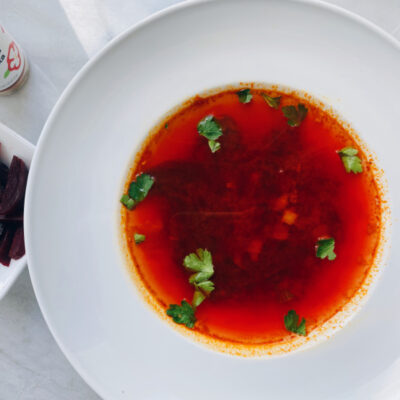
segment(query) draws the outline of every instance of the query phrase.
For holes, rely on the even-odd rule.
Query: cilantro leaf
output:
[[[288,125],[294,127],[298,127],[305,118],[307,114],[308,110],[304,105],[300,103],[299,105],[298,103],[297,110],[295,106],[291,105],[282,107],[282,111],[284,115],[287,119]]]
[[[145,235],[137,233],[134,233],[134,238],[135,244],[139,244],[145,241],[146,237]]]
[[[172,318],[175,323],[182,324],[186,325],[189,328],[193,328],[195,324],[196,320],[194,312],[194,308],[186,301],[182,300],[180,306],[176,304],[171,304],[165,313]]]
[[[199,290],[195,290],[192,301],[192,307],[196,308],[206,299],[206,295],[201,291]]]
[[[212,258],[211,254],[208,250],[204,249],[197,249],[196,253],[192,253],[185,257],[183,263],[186,269],[190,271],[195,273],[190,276],[189,281],[191,284],[198,283],[208,280],[214,273],[214,268],[212,262]]]
[[[197,307],[206,299],[215,288],[214,283],[211,281],[206,281],[198,283],[194,283],[194,287],[196,288],[193,295],[192,306],[196,308]]]
[[[193,297],[192,304],[195,308],[199,306],[210,294],[215,288],[214,283],[209,280],[198,283],[193,283],[196,289],[195,290]]]
[[[132,199],[126,194],[125,194],[121,197],[120,202],[124,205],[130,210],[134,207],[135,203],[136,202]]]
[[[205,249],[197,249],[196,253],[192,253],[185,257],[183,264],[187,270],[194,273],[190,276],[189,281],[195,288],[192,303],[193,307],[198,307],[210,294],[215,288],[214,283],[210,279],[214,273],[214,268],[212,262],[212,257],[210,252]]]
[[[299,335],[306,336],[306,321],[303,317],[299,325],[298,323],[299,319],[299,317],[295,310],[290,310],[284,318],[284,320],[285,328],[289,331],[295,333]]]
[[[335,242],[334,238],[328,238],[326,239],[322,239],[318,240],[316,245],[317,249],[316,251],[316,255],[318,258],[325,259],[326,257],[331,261],[335,259],[336,258],[336,254],[334,252]]]
[[[200,290],[207,295],[209,295],[215,288],[213,281],[207,280],[194,285],[199,290]]]
[[[213,115],[209,115],[205,117],[198,123],[197,128],[199,134],[205,137],[210,140],[214,141],[220,137],[223,134],[222,129],[218,122],[215,119]]]
[[[209,140],[208,143],[212,153],[214,153],[220,149],[221,148],[221,144],[217,141],[213,140]]]
[[[141,173],[136,179],[136,181],[131,182],[130,186],[128,191],[129,197],[135,201],[135,205],[143,200],[147,196],[149,191],[154,183],[154,178],[146,173]]]
[[[209,280],[198,283],[194,283],[194,285],[196,289],[194,293],[192,302],[192,306],[196,308],[197,307],[206,299],[215,288],[214,283]]]
[[[280,104],[281,96],[276,97],[272,97],[264,93],[262,93],[262,96],[269,106],[275,109],[278,109]]]
[[[341,150],[338,153],[341,158],[346,171],[346,172],[350,173],[351,172],[355,173],[355,174],[363,172],[362,165],[360,158],[357,156],[358,152],[359,151],[351,147],[346,147]]]
[[[253,96],[250,91],[250,89],[246,88],[248,89],[243,89],[237,92],[238,97],[240,102],[245,104],[250,102],[251,101]]]

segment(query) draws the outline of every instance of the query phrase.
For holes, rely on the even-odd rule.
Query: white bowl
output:
[[[55,107],[40,139],[28,182],[26,216],[26,240],[31,277],[40,306],[51,331],[65,354],[84,379],[105,399],[256,399],[329,398],[352,399],[400,397],[400,385],[391,382],[400,364],[400,319],[396,318],[400,297],[399,249],[395,246],[371,299],[348,325],[325,343],[287,357],[271,359],[241,359],[210,351],[187,340],[157,317],[144,303],[129,276],[120,246],[119,199],[128,169],[143,139],[156,122],[170,109],[196,93],[226,84],[251,81],[280,84],[307,91],[336,109],[356,130],[375,152],[386,173],[393,205],[393,243],[397,243],[397,208],[400,198],[400,175],[397,139],[400,84],[400,51],[396,41],[371,24],[343,10],[317,2],[282,0],[227,0],[184,3],[153,16],[117,38],[79,73]]]
[[[0,124],[0,141],[1,145],[0,150],[0,157],[1,161],[8,165],[9,165],[13,156],[15,155],[21,158],[29,168],[34,151],[34,146],[29,142],[1,123]],[[23,257],[17,260],[11,260],[10,265],[6,267],[0,264],[0,300],[4,297],[22,271],[26,266],[27,262],[27,258],[25,254]]]

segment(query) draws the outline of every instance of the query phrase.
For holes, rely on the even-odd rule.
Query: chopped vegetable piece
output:
[[[130,186],[128,191],[129,197],[135,201],[135,205],[143,200],[147,196],[149,191],[154,183],[154,178],[148,174],[142,173],[136,177],[136,181],[131,182]]]
[[[194,285],[199,290],[201,290],[204,294],[209,295],[215,288],[213,281],[207,280]]]
[[[7,215],[15,212],[23,206],[23,204],[25,193],[28,171],[23,161],[19,157],[14,156],[11,163],[8,176],[6,185],[3,193],[1,198],[0,207],[0,215]]]
[[[348,173],[352,172],[356,174],[362,172],[362,166],[361,159],[357,156],[358,152],[359,151],[351,147],[346,147],[341,150],[338,153],[341,158],[342,161],[346,171]]]
[[[175,323],[182,324],[186,325],[189,328],[193,328],[195,324],[196,320],[195,316],[194,309],[186,300],[182,300],[180,306],[175,304],[171,304],[167,310],[167,315],[171,317]]]
[[[221,126],[219,124],[215,119],[213,115],[208,115],[199,122],[197,128],[199,134],[205,137],[210,140],[214,141],[217,139],[223,134]]]
[[[126,194],[125,194],[121,197],[120,201],[122,204],[126,206],[129,210],[133,209],[134,205],[135,205],[135,201],[132,199]]]
[[[10,259],[9,252],[12,241],[14,231],[11,227],[7,226],[6,226],[1,237],[0,238],[0,263],[4,265],[5,266],[9,266],[10,262]]]
[[[168,129],[169,124],[167,123],[165,123],[164,128],[167,129]]]
[[[253,96],[252,95],[250,89],[246,88],[248,89],[243,89],[237,92],[238,97],[240,102],[245,104],[250,102],[251,101]]]
[[[10,249],[8,254],[11,259],[15,259],[16,260],[22,257],[25,253],[24,232],[23,227],[21,226],[17,228],[17,229],[12,240]]]
[[[5,186],[6,185],[9,171],[9,169],[4,163],[0,162],[0,184],[1,186]]]
[[[293,127],[298,127],[305,118],[307,114],[308,110],[304,105],[300,103],[299,105],[298,103],[297,110],[295,106],[291,105],[282,107],[282,111],[284,115],[287,119],[288,125],[289,125]]]
[[[0,222],[23,222],[23,216],[22,211],[23,213],[22,209],[20,214],[10,216],[0,215]],[[1,235],[1,231],[0,233]]]
[[[206,295],[201,291],[199,290],[195,290],[192,301],[192,307],[196,308],[197,307],[206,299]]]
[[[215,289],[214,283],[210,279],[214,273],[214,268],[212,262],[212,257],[210,252],[205,249],[197,249],[196,253],[192,253],[185,257],[183,265],[188,270],[195,273],[190,276],[189,281],[195,288],[195,292],[193,297],[192,306],[197,307],[204,299],[209,296],[211,292]]]
[[[276,97],[272,97],[264,93],[262,93],[262,96],[269,106],[275,109],[278,109],[280,104],[281,96]]]
[[[299,319],[299,317],[295,310],[290,310],[284,318],[284,323],[287,330],[291,332],[295,333],[299,335],[306,336],[306,321],[303,317],[299,325],[298,323]]]
[[[335,241],[333,238],[329,238],[325,239],[319,239],[316,245],[317,250],[316,251],[316,255],[318,258],[325,259],[326,257],[331,261],[335,259],[336,258],[336,254],[334,253]]]
[[[135,244],[139,244],[145,241],[146,237],[145,235],[137,233],[134,233],[134,238]]]
[[[203,282],[211,278],[214,273],[214,268],[212,262],[212,258],[211,254],[208,250],[204,249],[197,249],[196,253],[192,253],[185,257],[183,264],[187,270],[195,273],[190,276],[189,282],[193,284]]]
[[[283,222],[289,225],[293,225],[295,222],[298,216],[295,212],[289,209],[285,210],[283,215],[282,218],[282,222]]]
[[[209,140],[209,146],[211,150],[212,153],[214,153],[220,149],[221,148],[221,144],[218,142],[214,140]]]
[[[194,286],[196,289],[194,292],[192,303],[193,307],[198,307],[210,294],[215,288],[214,283],[211,281],[203,281],[205,282],[195,283]]]

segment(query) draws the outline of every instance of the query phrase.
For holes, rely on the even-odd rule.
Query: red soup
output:
[[[152,179],[152,185],[145,197],[130,203],[129,208],[123,207],[122,220],[126,242],[137,271],[148,291],[167,312],[171,304],[181,305],[183,299],[193,311],[188,327],[211,337],[231,342],[263,344],[279,341],[296,334],[305,335],[339,311],[362,285],[376,255],[381,230],[381,202],[371,165],[353,137],[335,117],[315,104],[290,94],[252,89],[238,93],[231,90],[207,97],[196,97],[168,119],[145,143],[134,164],[126,188],[143,173]],[[184,258],[198,249],[207,249],[212,256],[213,274],[205,278],[213,283],[213,290],[204,293],[201,304],[193,306],[193,293],[199,288],[188,280],[193,273],[183,266]],[[289,320],[296,313],[298,321]]]

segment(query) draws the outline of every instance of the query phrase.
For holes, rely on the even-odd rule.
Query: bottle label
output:
[[[15,84],[24,72],[25,66],[25,60],[22,52],[19,47],[1,25],[0,28],[0,92],[5,90],[9,88]]]

